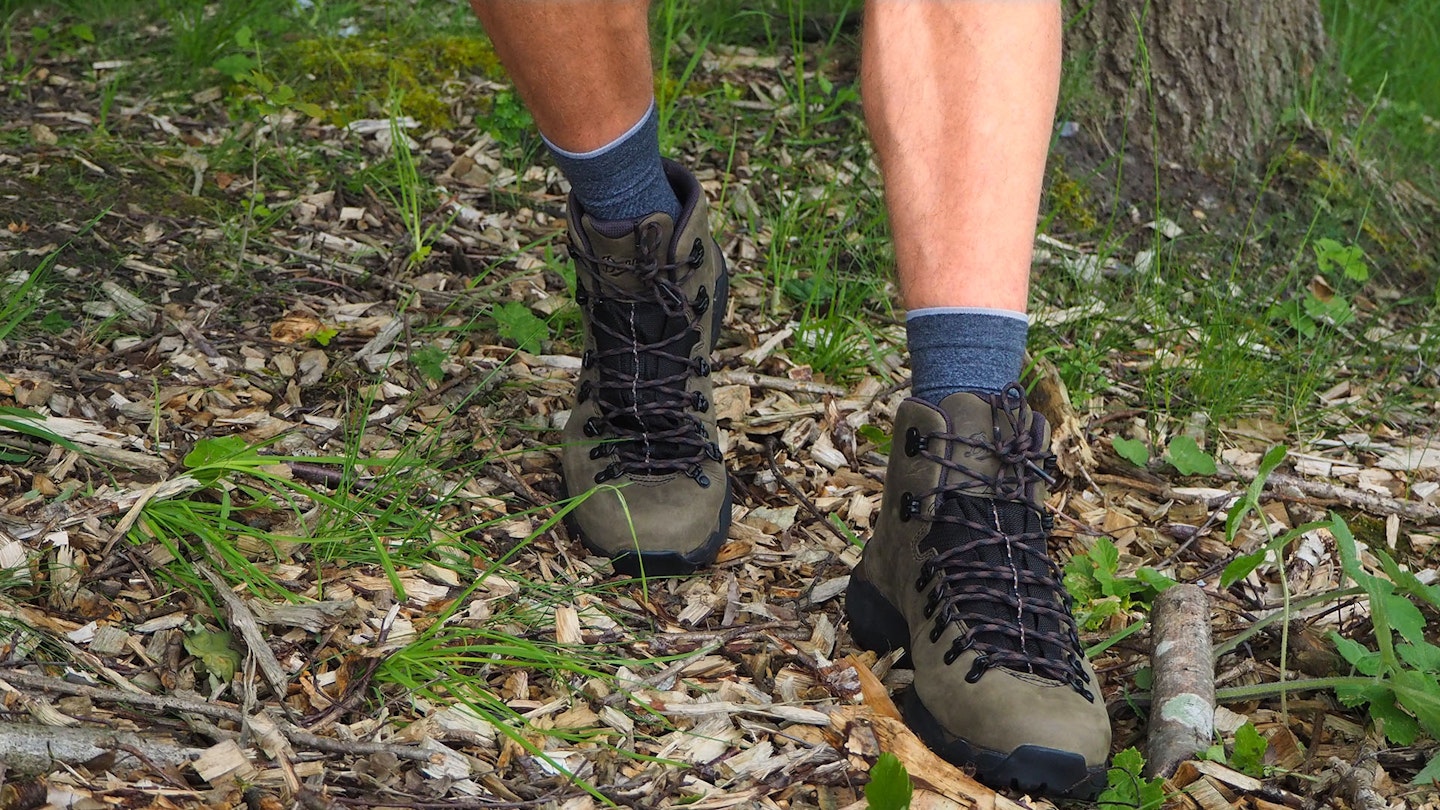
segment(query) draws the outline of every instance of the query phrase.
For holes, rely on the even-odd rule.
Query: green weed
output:
[[[1098,810],[1152,810],[1161,806],[1165,801],[1163,786],[1164,779],[1159,778],[1147,778],[1143,777],[1144,757],[1136,748],[1127,748],[1114,756],[1107,777],[1107,785],[1096,799]]]
[[[913,793],[913,785],[906,769],[898,757],[891,753],[887,752],[882,754],[870,770],[870,781],[865,785],[864,793],[867,804],[871,810],[909,810]]]
[[[1085,630],[1099,629],[1110,617],[1127,615],[1133,611],[1148,607],[1158,594],[1175,583],[1169,578],[1149,567],[1141,567],[1132,578],[1119,576],[1119,552],[1113,541],[1104,536],[1094,540],[1089,549],[1070,558],[1064,568],[1063,583],[1074,600],[1077,623]]]

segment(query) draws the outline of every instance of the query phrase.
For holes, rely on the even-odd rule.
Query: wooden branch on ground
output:
[[[1214,680],[1209,601],[1204,591],[1195,585],[1181,584],[1168,588],[1155,599],[1152,611],[1152,660],[1154,687],[1146,751],[1146,773],[1150,776],[1169,776],[1179,763],[1192,758],[1210,745],[1214,732]]]
[[[52,416],[43,416],[38,418],[23,418],[30,425],[83,447],[86,456],[129,469],[134,472],[153,478],[161,477],[169,470],[169,465],[164,459],[145,453],[123,449],[122,442],[131,437],[126,437],[90,420]],[[22,432],[0,423],[0,431],[11,433]]]
[[[238,709],[201,700],[136,693],[72,683],[54,678],[17,671],[0,669],[0,679],[15,685],[62,694],[87,697],[96,702],[125,704],[148,709],[193,714],[242,725],[248,720]],[[280,730],[295,748],[336,754],[366,756],[374,754],[389,754],[402,759],[431,763],[434,755],[429,751],[411,746],[382,743],[352,742],[319,736],[287,722],[278,722]]]
[[[187,764],[200,755],[203,749],[184,746],[172,740],[143,736],[137,733],[101,728],[67,728],[0,721],[0,762],[9,768],[22,773],[46,773],[67,766],[79,765],[109,754],[115,756],[117,765],[105,768],[147,767],[152,765],[171,766]]]
[[[1332,505],[1340,505],[1381,516],[1395,514],[1417,523],[1440,524],[1440,507],[1417,501],[1402,500],[1389,496],[1336,485],[1327,482],[1313,481],[1284,473],[1274,472],[1266,479],[1265,487],[1282,499],[1320,502]],[[1221,465],[1216,476],[1227,481],[1247,483],[1255,479],[1257,471]]]
[[[253,658],[266,682],[271,688],[276,700],[293,719],[290,709],[285,703],[288,692],[288,676],[276,658],[259,626],[254,614],[218,575],[202,563],[194,563],[193,567],[209,581],[222,601],[231,626],[239,631],[249,653]]]
[[[1338,777],[1337,790],[1350,807],[1360,810],[1384,810],[1389,807],[1389,803],[1375,788],[1377,761],[1376,747],[1368,741],[1362,745],[1360,755],[1355,763],[1351,764],[1339,757],[1331,757],[1328,763]]]
[[[1265,488],[1273,496],[1283,500],[1351,508],[1379,516],[1397,515],[1419,524],[1440,525],[1440,507],[1420,501],[1405,500],[1321,481],[1313,481],[1285,473],[1273,472],[1266,479]],[[1205,504],[1209,508],[1217,508],[1230,499],[1238,497],[1243,493],[1224,494],[1220,492],[1198,491],[1172,487],[1162,480],[1134,468],[1123,470],[1111,467],[1111,472],[1120,474],[1095,474],[1094,481],[1135,488],[1162,499]],[[1220,464],[1214,477],[1220,480],[1248,485],[1258,476],[1258,470]]]
[[[715,385],[745,385],[784,392],[818,395],[844,396],[848,391],[843,387],[805,380],[794,380],[787,378],[769,376],[747,371],[733,370],[724,370],[713,373]]]

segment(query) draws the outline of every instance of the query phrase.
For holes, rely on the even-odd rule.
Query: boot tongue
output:
[[[657,281],[671,281],[648,274],[646,264],[669,262],[675,226],[669,214],[658,213],[637,220],[602,221],[583,214],[579,223],[584,253],[594,261],[581,264],[586,270],[599,276],[593,316],[608,328],[595,331],[596,348],[608,355],[604,363],[623,377],[636,376],[645,381],[684,374],[687,364],[639,348],[685,333],[683,337],[666,346],[664,353],[687,358],[699,335],[689,334],[690,324],[680,299],[668,300],[669,307],[661,305],[661,296],[674,293],[670,288],[657,289]],[[681,397],[685,383],[679,382],[662,391],[654,387],[605,388],[599,396],[623,411]],[[612,417],[616,426],[625,431],[641,433],[671,430],[682,424],[679,414],[650,413],[642,417],[623,413]],[[680,452],[685,448],[658,446],[650,450],[656,458]]]
[[[586,214],[581,217],[580,228],[585,248],[583,252],[596,259],[595,272],[601,275],[608,284],[627,293],[646,294],[654,282],[642,276],[643,268],[637,268],[637,261],[643,257],[649,262],[664,262],[671,251],[675,224],[668,214],[656,213],[636,220],[608,221],[595,219]]]
[[[982,394],[959,392],[946,397],[938,404],[947,419],[949,432],[961,439],[949,442],[949,459],[969,473],[946,469],[944,484],[961,486],[966,494],[981,497],[1020,501],[1040,511],[1048,494],[1044,479],[1018,459],[1007,462],[997,452],[997,448],[1015,444],[1017,426],[1007,412],[1014,414],[1020,403],[1007,399],[1005,394]],[[1048,448],[1049,428],[1042,416],[1025,407],[1018,429],[1027,435],[1032,448]],[[1016,488],[1016,475],[1026,483],[1022,488]],[[995,482],[999,479],[1002,491],[997,495]]]

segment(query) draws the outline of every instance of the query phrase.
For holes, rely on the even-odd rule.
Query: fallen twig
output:
[[[1312,481],[1288,474],[1275,472],[1270,474],[1265,483],[1265,488],[1283,500],[1314,501],[1329,504],[1336,504],[1383,516],[1395,514],[1418,523],[1440,524],[1440,508],[1423,502],[1406,500],[1322,482]],[[1222,480],[1247,483],[1255,479],[1258,471],[1221,465],[1216,476]]]
[[[203,749],[184,746],[174,741],[143,736],[136,733],[103,728],[66,728],[0,721],[0,762],[17,771],[27,773],[44,773],[69,765],[78,765],[108,754],[114,755],[119,763],[127,756],[134,760],[130,768],[151,765],[171,766],[189,763],[199,755]]]
[[[11,670],[0,670],[0,677],[12,684],[64,694],[87,697],[98,702],[127,704],[144,708],[181,713],[191,713],[241,725],[246,717],[237,709],[200,700],[128,692],[73,683],[45,676]],[[396,744],[345,741],[316,735],[287,722],[279,722],[279,729],[294,746],[326,753],[366,756],[374,754],[390,754],[403,759],[428,763],[433,761],[433,753],[416,747]]]
[[[796,380],[759,374],[752,372],[736,370],[722,370],[714,373],[714,380],[717,385],[742,385],[780,391],[787,393],[798,393],[818,395],[842,396],[848,392],[844,387],[806,380]]]
[[[192,565],[209,581],[224,604],[230,625],[239,631],[244,642],[279,704],[293,720],[293,715],[285,700],[288,693],[288,677],[276,658],[259,626],[254,614],[220,577],[205,565],[197,562]]]
[[[1209,599],[1197,585],[1181,584],[1168,588],[1155,599],[1152,615],[1152,665],[1154,673],[1153,707],[1151,712],[1146,751],[1146,773],[1151,776],[1169,776],[1180,762],[1192,758],[1210,744],[1214,731],[1214,674],[1211,641]]]

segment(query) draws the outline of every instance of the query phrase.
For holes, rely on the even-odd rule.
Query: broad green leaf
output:
[[[448,358],[448,354],[438,346],[431,344],[423,347],[413,352],[410,358],[422,375],[433,382],[438,382],[444,379],[445,373],[442,365]]]
[[[1149,451],[1144,442],[1137,440],[1129,439],[1119,436],[1113,436],[1111,442],[1116,453],[1136,466],[1144,468],[1149,459]]]
[[[1370,650],[1361,644],[1343,636],[1333,630],[1328,634],[1341,656],[1358,671],[1365,675],[1374,676],[1379,672],[1380,664],[1380,658],[1379,653]]]
[[[1427,734],[1434,738],[1440,738],[1440,683],[1434,676],[1412,670],[1401,669],[1391,672],[1390,683],[1399,704],[1413,714]]]
[[[1363,249],[1357,245],[1344,245],[1333,239],[1318,239],[1313,247],[1319,269],[1323,272],[1339,271],[1346,279],[1362,282],[1369,279],[1369,269],[1365,262]]]
[[[500,336],[514,342],[520,350],[536,354],[541,351],[543,341],[549,338],[549,329],[545,322],[539,318],[524,304],[516,301],[509,301],[494,307],[492,315],[496,322]]]
[[[1418,773],[1412,781],[1412,784],[1421,785],[1429,785],[1440,781],[1440,754],[1435,755],[1437,756],[1432,757],[1425,767]]]
[[[202,626],[193,630],[187,630],[183,642],[186,650],[199,659],[207,672],[213,675],[221,682],[229,682],[234,676],[240,664],[240,656],[231,646],[233,639],[229,632],[221,631],[209,631]]]
[[[1160,807],[1164,801],[1163,780],[1159,778],[1145,779],[1143,775],[1144,758],[1135,748],[1128,748],[1115,755],[1108,773],[1108,785],[1097,798],[1097,810],[1149,810]]]
[[[908,810],[911,804],[913,788],[909,775],[901,761],[894,754],[887,752],[881,755],[870,771],[870,780],[863,790],[868,806],[873,810]]]
[[[1268,546],[1247,554],[1239,556],[1224,568],[1221,578],[1221,587],[1227,589],[1247,576],[1264,561],[1269,552]]]
[[[1177,584],[1176,581],[1150,567],[1142,567],[1136,571],[1137,579],[1158,594]]]
[[[200,439],[182,461],[187,468],[194,469],[210,466],[241,455],[250,449],[248,444],[241,436],[231,436]]]
[[[1210,475],[1216,473],[1217,469],[1213,458],[1201,450],[1193,438],[1186,436],[1177,436],[1170,441],[1165,458],[1173,467],[1183,475],[1194,475],[1199,474]]]
[[[217,71],[234,81],[241,81],[259,65],[252,57],[242,54],[230,54],[216,60],[212,66]]]
[[[1384,594],[1380,599],[1389,625],[1398,632],[1407,641],[1414,643],[1425,642],[1425,620],[1423,614],[1407,597],[1392,591]]]
[[[1384,728],[1385,737],[1395,744],[1404,745],[1411,745],[1420,737],[1420,727],[1414,718],[1405,712],[1391,699],[1371,701],[1369,708],[1370,717]]]
[[[1332,512],[1329,528],[1336,541],[1336,546],[1341,558],[1342,570],[1358,585],[1364,588],[1373,597],[1380,592],[1377,578],[1364,571],[1359,561],[1359,553],[1357,543],[1347,524],[1340,516]]]
[[[1400,644],[1396,646],[1396,650],[1402,660],[1417,670],[1440,673],[1440,647],[1424,641],[1414,644]]]
[[[1264,757],[1268,744],[1252,723],[1246,722],[1235,733],[1234,751],[1229,764],[1238,770],[1255,777],[1264,777]]]
[[[1119,595],[1114,592],[1115,576],[1118,570],[1119,554],[1118,549],[1110,538],[1103,537],[1096,539],[1088,553],[1094,562],[1094,577],[1101,587],[1102,593],[1111,596]]]
[[[1410,594],[1435,607],[1440,608],[1440,586],[1425,584],[1413,573],[1400,567],[1385,549],[1376,548],[1370,550],[1381,563],[1383,569],[1399,591]]]

